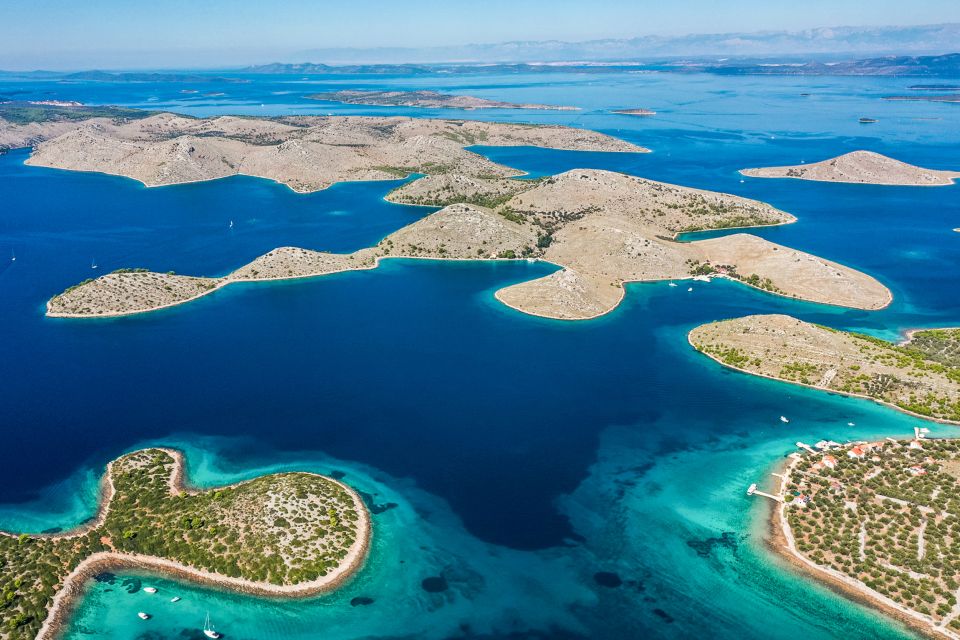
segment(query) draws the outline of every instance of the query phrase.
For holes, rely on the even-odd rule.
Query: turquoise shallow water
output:
[[[0,265],[0,415],[4,415],[0,528],[39,531],[75,525],[92,515],[101,465],[122,452],[153,443],[185,448],[194,481],[206,487],[283,468],[338,472],[378,504],[371,561],[344,589],[319,599],[281,603],[229,595],[140,575],[93,583],[68,633],[68,638],[195,638],[207,610],[229,638],[480,638],[535,637],[898,638],[906,631],[790,572],[763,547],[766,505],[745,495],[746,485],[762,479],[797,440],[907,434],[918,421],[872,404],[728,372],[689,350],[684,334],[700,322],[754,312],[790,312],[812,321],[893,338],[904,328],[960,323],[960,211],[956,186],[924,190],[740,179],[738,167],[818,159],[856,148],[874,149],[929,166],[950,167],[960,138],[954,105],[880,103],[878,95],[903,91],[897,79],[778,79],[623,76],[604,78],[469,78],[463,91],[501,99],[581,104],[583,113],[455,113],[460,116],[565,122],[607,131],[655,149],[651,155],[626,155],[478,148],[484,154],[538,175],[585,165],[764,199],[798,216],[799,223],[756,233],[865,270],[889,285],[897,298],[887,310],[870,313],[799,303],[718,281],[688,291],[659,284],[630,284],[625,304],[603,319],[573,324],[526,317],[494,301],[496,288],[550,272],[551,265],[387,261],[377,270],[296,282],[230,287],[187,306],[134,318],[87,322],[54,321],[41,316],[46,297],[89,275],[92,257],[106,270],[127,266],[219,275],[282,243],[340,251],[364,246],[430,211],[383,202],[393,183],[345,184],[305,197],[263,180],[243,178],[151,190],[121,178],[24,167],[22,151],[0,157],[0,257],[15,249],[18,261]],[[275,92],[294,83],[260,78],[222,100],[187,100],[172,86],[18,84],[0,79],[0,95],[11,88],[95,102],[153,103],[192,112],[286,112],[319,107]],[[649,105],[661,113],[651,120],[609,115],[606,108]],[[148,579],[161,594],[126,593],[123,579]],[[420,582],[443,575],[450,589],[428,594]],[[855,124],[866,113],[881,117],[875,129]],[[411,86],[415,79],[391,78],[383,86]],[[330,106],[340,114],[383,111]],[[616,573],[620,587],[604,579],[598,572]],[[155,615],[148,623],[135,618],[140,609]],[[356,597],[373,598],[373,604],[351,606]]]

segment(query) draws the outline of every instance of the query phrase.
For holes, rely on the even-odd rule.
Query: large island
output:
[[[0,585],[0,636],[11,639],[55,639],[74,602],[82,595],[84,582],[98,573],[120,569],[141,569],[245,593],[279,596],[308,596],[336,587],[362,565],[370,542],[370,520],[360,496],[341,482],[311,473],[280,473],[206,491],[191,489],[184,480],[184,461],[179,451],[156,448],[131,453],[109,463],[103,483],[100,509],[94,520],[78,529],[62,533],[33,535],[0,532],[0,561],[5,583]]]

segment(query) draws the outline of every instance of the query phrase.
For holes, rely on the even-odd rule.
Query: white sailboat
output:
[[[209,638],[217,639],[221,637],[221,634],[216,631],[215,630],[210,618],[209,612],[207,612],[203,630],[204,635]]]
[[[11,262],[16,261],[16,258],[15,251],[12,250],[11,255]]]
[[[176,597],[171,598],[170,602],[173,603],[179,602],[182,599],[178,596],[174,596]]]
[[[149,594],[153,594],[157,593],[157,589],[154,587],[145,587],[144,586],[143,591]]]
[[[97,269],[98,267],[97,263],[96,263],[95,259],[93,259],[91,265],[91,269]]]
[[[233,220],[230,220],[229,223],[229,227],[231,230],[234,226],[234,224]]]
[[[789,423],[789,419],[784,416],[780,416],[780,421],[783,423]]]

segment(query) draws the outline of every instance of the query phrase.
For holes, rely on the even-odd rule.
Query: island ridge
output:
[[[71,288],[47,302],[47,315],[63,317],[102,317],[148,311],[191,300],[233,282],[310,277],[349,270],[373,268],[383,258],[417,258],[471,260],[543,259],[564,268],[548,276],[504,288],[495,294],[501,302],[526,313],[555,319],[589,319],[612,311],[624,297],[626,282],[716,276],[731,278],[775,294],[864,309],[879,309],[891,301],[890,291],[871,277],[843,266],[743,233],[701,241],[679,242],[673,239],[679,232],[789,223],[795,218],[766,204],[739,197],[666,184],[606,171],[578,169],[533,182],[446,174],[425,177],[402,186],[387,197],[395,202],[450,205],[386,237],[378,245],[349,254],[331,254],[290,247],[276,249],[224,277],[203,279],[133,270],[108,275]]]

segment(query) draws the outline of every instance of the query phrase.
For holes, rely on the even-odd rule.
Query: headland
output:
[[[811,387],[835,393],[868,398],[911,414],[938,421],[960,424],[960,329],[917,330],[909,342],[898,345],[870,336],[841,331],[809,323],[784,315],[754,315],[700,325],[690,332],[689,341],[699,351],[726,366],[751,374]]]

